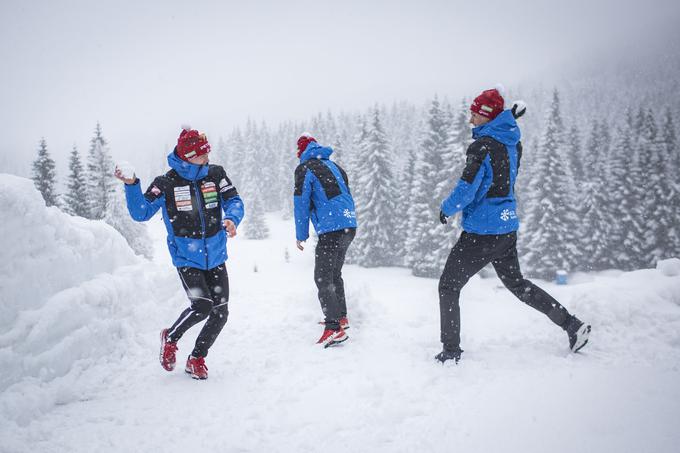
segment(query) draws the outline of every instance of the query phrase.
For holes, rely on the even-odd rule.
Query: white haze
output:
[[[58,164],[60,180],[65,176],[66,157],[74,143],[85,152],[96,122],[100,121],[114,157],[146,162],[150,156],[161,156],[172,146],[183,121],[206,131],[213,140],[250,118],[272,122],[304,119],[319,111],[362,109],[372,104],[406,100],[419,103],[437,93],[456,97],[469,96],[500,81],[508,86],[560,74],[574,66],[635,47],[638,52],[662,51],[680,18],[680,7],[676,1],[502,1],[471,2],[451,1],[352,1],[154,2],[110,1],[1,1],[0,6],[0,122],[3,127],[0,143],[0,171],[27,175],[40,138],[44,136]]]

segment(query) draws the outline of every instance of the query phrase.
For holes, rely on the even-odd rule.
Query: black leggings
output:
[[[493,265],[503,284],[521,301],[546,315],[557,325],[563,326],[569,315],[566,309],[556,300],[543,290],[524,278],[520,269],[516,246],[517,236],[515,232],[501,235],[480,235],[463,232],[451,251],[439,282],[440,315],[441,325],[441,340],[446,350],[460,351],[460,314],[459,301],[460,291],[469,279],[489,263]]]
[[[177,268],[183,286],[191,302],[191,306],[184,311],[168,331],[169,341],[177,342],[187,330],[199,322],[208,318],[198,336],[192,353],[194,357],[207,357],[208,351],[226,323],[228,316],[229,282],[225,263],[209,270],[204,270],[188,267]]]
[[[325,319],[326,328],[334,330],[339,329],[339,318],[347,316],[347,311],[344,284],[342,277],[342,268],[344,264],[346,253],[356,233],[356,229],[352,228],[321,234],[315,249],[315,262],[314,277],[318,292],[318,296]]]

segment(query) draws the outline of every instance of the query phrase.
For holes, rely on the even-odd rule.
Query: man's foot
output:
[[[160,350],[160,357],[159,355],[160,362],[163,368],[168,371],[173,371],[175,367],[176,363],[176,359],[177,343],[175,342],[169,341],[167,333],[168,333],[168,329],[163,329],[160,334],[160,339],[161,343]]]
[[[204,380],[208,378],[208,370],[203,357],[197,357],[189,356],[186,363],[185,372],[191,375],[192,379]]]
[[[589,335],[591,331],[591,326],[583,323],[579,319],[572,315],[564,328],[568,335],[570,348],[573,353],[577,352],[581,349],[588,343]]]
[[[337,330],[325,329],[321,337],[317,342],[325,348],[341,343],[345,341],[349,338],[342,328],[340,328]]]
[[[456,365],[461,357],[462,350],[458,349],[459,350],[450,350],[444,349],[433,358],[443,364],[449,360],[453,360]]]

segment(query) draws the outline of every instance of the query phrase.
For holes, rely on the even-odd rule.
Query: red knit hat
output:
[[[312,137],[310,133],[304,132],[306,133],[301,134],[297,142],[297,150],[298,148],[297,157],[299,158],[301,155],[305,150],[310,142],[316,142],[316,138]]]
[[[190,128],[190,126],[183,126],[183,129],[177,141],[176,154],[182,159],[186,161],[189,159],[206,154],[210,152],[210,144],[208,143],[206,135]]]
[[[504,109],[504,104],[505,102],[501,94],[497,88],[483,91],[480,95],[475,98],[470,108],[471,111],[488,118],[493,119],[501,113]]]

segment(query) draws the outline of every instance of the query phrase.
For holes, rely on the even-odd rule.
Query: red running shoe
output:
[[[189,356],[186,363],[185,372],[191,375],[192,379],[204,380],[208,378],[208,371],[207,367],[205,363],[204,357],[197,357]]]
[[[159,359],[162,366],[166,371],[173,371],[176,363],[176,359],[177,343],[168,340],[168,329],[163,329],[160,334],[160,339],[161,343]]]
[[[342,328],[335,330],[325,329],[321,337],[317,342],[325,348],[335,345],[339,344],[345,341],[349,338]]]

